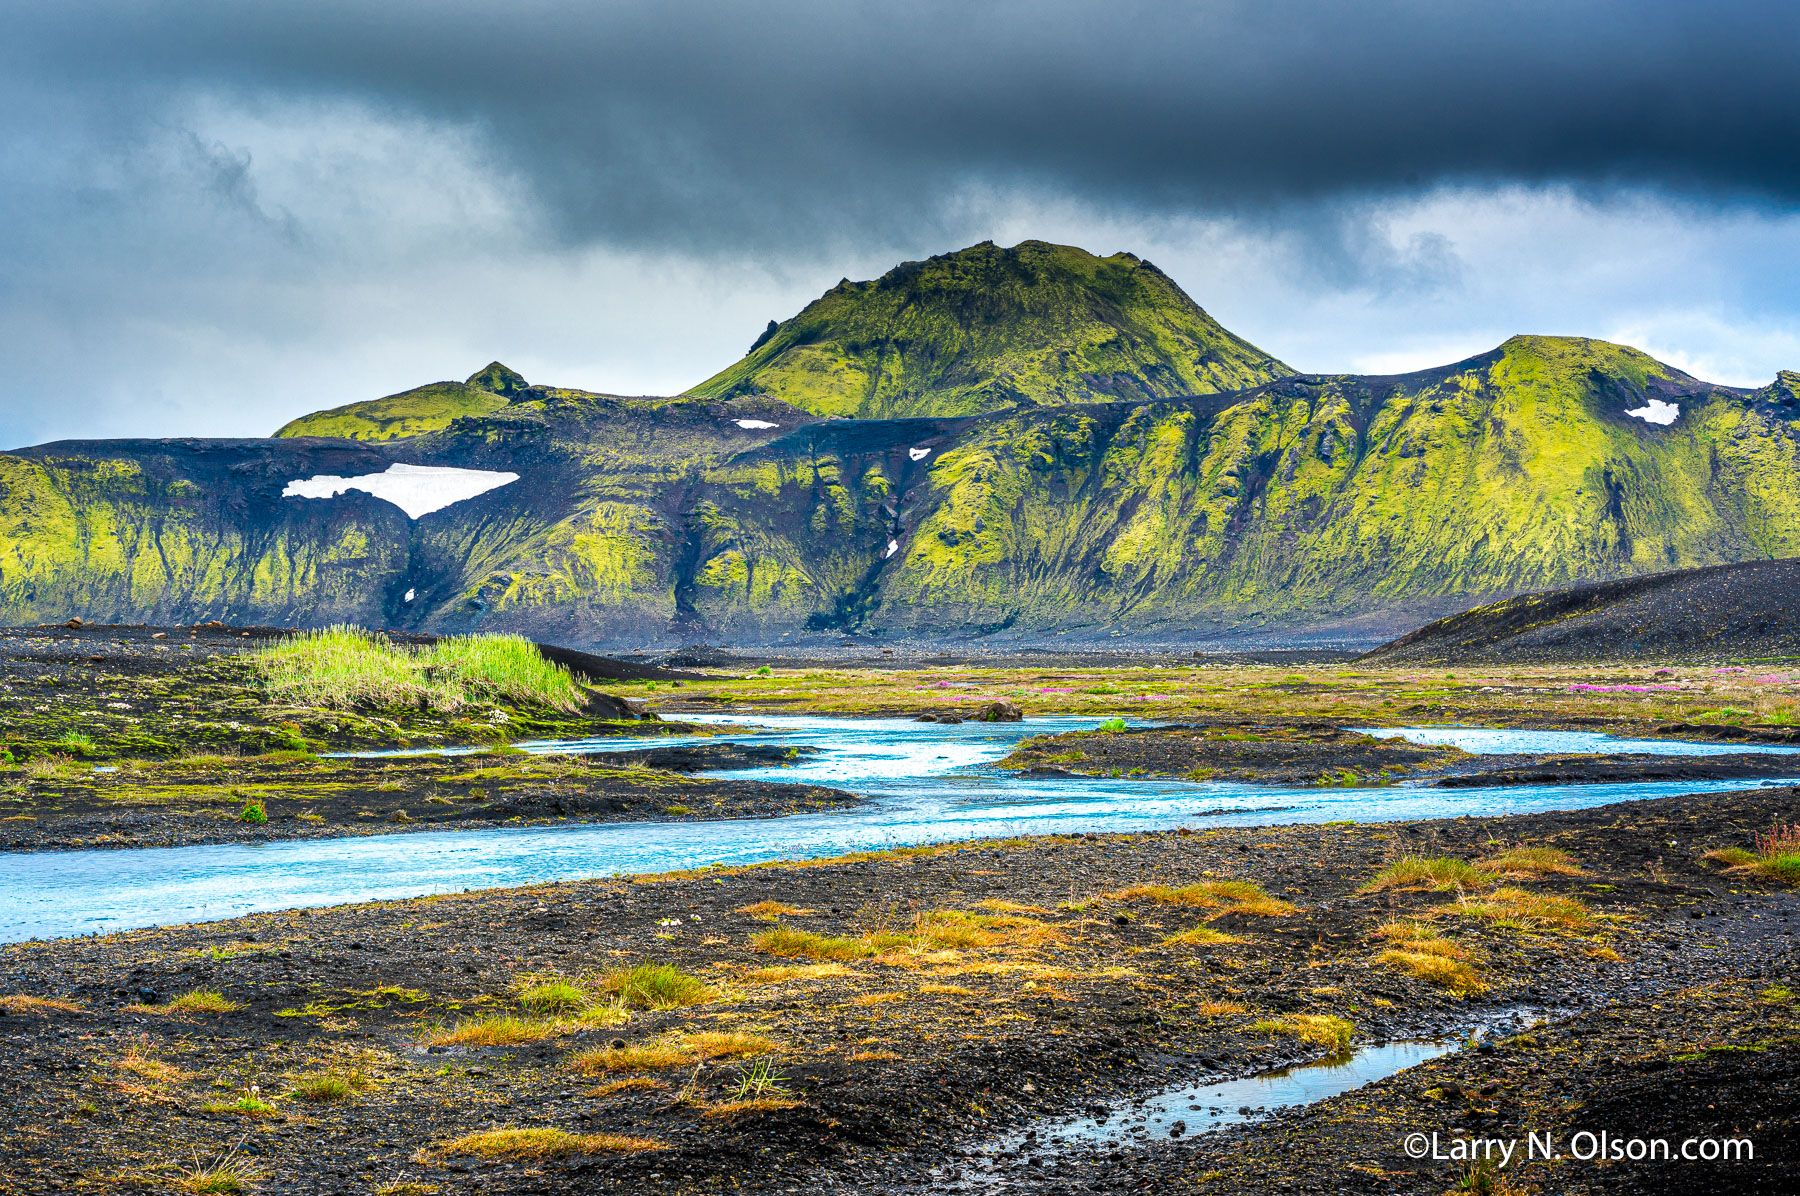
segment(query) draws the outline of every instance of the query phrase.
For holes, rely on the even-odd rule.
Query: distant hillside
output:
[[[274,434],[281,438],[308,436],[371,440],[384,440],[415,436],[444,429],[457,417],[488,414],[499,409],[526,387],[523,377],[496,361],[463,382],[448,381],[433,383],[379,399],[357,402],[294,419]]]
[[[788,321],[770,327],[742,360],[692,389],[691,394],[719,398],[762,392],[818,414],[866,418],[963,416],[1027,403],[1051,406],[1100,401],[1134,401],[1239,389],[1293,373],[1289,367],[1221,327],[1158,268],[1126,252],[1103,259],[1073,247],[1028,240],[1008,250],[989,243],[898,267],[873,282],[842,282]]]
[[[985,636],[1025,643],[1369,643],[1497,596],[1734,561],[1800,556],[1800,407],[1783,381],[1750,394],[1701,382],[1628,348],[1583,339],[1522,337],[1465,362],[1399,377],[1291,376],[1233,392],[1169,399],[1016,408],[972,417],[831,421],[772,398],[627,398],[535,385],[492,396],[493,410],[465,413],[424,434],[381,438],[60,443],[0,455],[0,620],[317,622],[341,619],[428,631],[508,629],[566,645],[624,647],[705,642],[768,643],[847,631],[939,641]],[[411,520],[396,506],[357,490],[322,499],[287,492],[299,478],[379,473],[395,462],[518,473],[520,480]]]
[[[1430,620],[1513,595],[1731,563],[1800,557],[1800,374],[1750,392],[1701,381],[1624,345],[1525,335],[1464,361],[1400,376],[1299,375],[1223,329],[1148,262],[1030,241],[1008,250],[985,244],[840,286],[761,338],[748,357],[688,396],[632,398],[531,383],[496,361],[471,377],[304,416],[270,440],[66,442],[0,454],[0,620],[360,622],[434,633],[496,628],[581,648],[780,643],[850,633],[943,642],[983,637],[1017,644],[1348,647],[1375,644]]]
[[[1360,661],[1372,664],[1550,664],[1592,661],[1680,661],[1734,659],[1800,658],[1800,560],[1788,559],[1684,570],[1516,597],[1440,620],[1366,654]]]

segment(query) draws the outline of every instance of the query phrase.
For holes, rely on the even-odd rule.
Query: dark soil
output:
[[[25,775],[0,788],[0,851],[193,845],[202,843],[253,842],[514,824],[767,817],[858,805],[862,799],[846,792],[814,786],[692,776],[707,770],[777,766],[794,763],[813,749],[707,742],[574,757],[528,755],[522,752],[328,759],[281,753],[263,757],[186,758],[159,764],[128,764],[111,773],[68,767],[47,775]],[[264,822],[245,812],[260,803]]]
[[[914,849],[820,862],[466,893],[0,949],[0,992],[65,1002],[71,1010],[13,1001],[0,1025],[11,1066],[0,1072],[0,1189],[22,1193],[169,1188],[196,1164],[228,1154],[261,1170],[266,1193],[435,1192],[689,1193],[949,1190],[999,1130],[1204,1076],[1236,1075],[1319,1056],[1326,1049],[1256,1025],[1308,1013],[1347,1018],[1360,1042],[1456,1032],[1491,1010],[1520,1006],[1588,1010],[1486,1054],[1458,1055],[1291,1118],[1173,1142],[1131,1144],[1101,1157],[989,1160],[1015,1190],[1265,1192],[1445,1192],[1457,1175],[1397,1156],[1399,1131],[1479,1127],[1660,1129],[1685,1135],[1746,1128],[1781,1171],[1680,1173],[1711,1191],[1763,1190],[1737,1180],[1792,1175],[1794,1010],[1777,987],[1796,988],[1796,896],[1757,873],[1723,873],[1703,855],[1800,817],[1800,792],[1790,788],[1692,796],[1508,818],[1042,838]],[[643,960],[670,964],[706,981],[714,999],[683,1008],[634,1011],[623,1025],[569,1023],[509,1046],[429,1045],[431,1025],[520,1010],[519,991],[550,975],[587,982]],[[1512,845],[1557,846],[1582,867],[1582,874],[1509,876],[1494,883],[1585,903],[1587,925],[1522,927],[1459,905],[1455,891],[1358,891],[1389,860],[1406,853],[1479,860]],[[734,1104],[754,1076],[733,1059],[648,1070],[636,1088],[571,1069],[574,1054],[615,1040],[635,1046],[706,1030],[769,1038],[780,1100]],[[879,955],[834,964],[778,957],[753,937],[775,925],[849,939],[924,932],[944,909],[990,918],[958,945],[895,936]],[[1378,960],[1393,920],[1425,919],[1470,960],[1486,990],[1467,999]],[[491,1162],[444,1146],[469,1132],[515,1126],[625,1135],[662,1147],[630,1154],[583,1146],[565,1157]],[[1122,894],[1130,885],[1250,880],[1297,908],[1236,913]],[[1672,1190],[1666,1173],[1568,1165],[1546,1189]],[[347,1098],[313,1102],[293,1094],[296,1078],[327,1071],[357,1075]],[[240,1008],[211,1014],[168,1009],[173,995],[213,991]],[[1208,945],[1165,941],[1203,923],[1233,939]],[[206,1111],[252,1091],[272,1112]],[[742,911],[772,900],[789,912]]]
[[[1484,606],[1434,622],[1361,656],[1359,663],[1373,665],[1478,663],[1543,664],[1638,660],[1671,661],[1770,660],[1800,657],[1800,559],[1784,559],[1692,569],[1527,595]]]
[[[1705,756],[1566,754],[1479,757],[1478,770],[1445,776],[1433,782],[1435,787],[1469,787],[1677,781],[1710,781],[1753,778],[1784,779],[1800,776],[1800,758],[1787,754],[1761,753],[1737,753]]]
[[[1800,758],[1785,754],[1745,752],[1725,755],[1681,757],[1628,754],[1540,754],[1472,755],[1454,747],[1421,746],[1396,738],[1377,738],[1327,724],[1256,721],[1066,733],[1027,739],[1000,765],[1037,775],[1146,776],[1238,781],[1287,787],[1381,785],[1433,777],[1438,788],[1681,780],[1782,779],[1800,776]]]

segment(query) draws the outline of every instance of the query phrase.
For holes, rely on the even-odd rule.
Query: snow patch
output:
[[[923,459],[933,451],[929,448],[910,448],[908,451],[909,458],[915,462]]]
[[[1629,416],[1639,418],[1649,423],[1665,426],[1673,424],[1680,414],[1680,406],[1676,403],[1670,403],[1657,399],[1649,399],[1645,407],[1634,409],[1627,409],[1625,413]]]
[[[754,419],[739,419],[734,422],[739,428],[750,430],[762,430],[779,428],[780,424]]]
[[[416,596],[416,590],[410,587],[404,596],[403,602],[410,603],[414,601]]]
[[[518,480],[517,473],[395,463],[383,472],[347,477],[332,475],[316,475],[308,479],[291,481],[283,490],[283,497],[330,498],[349,490],[360,490],[397,506],[414,519]]]
[[[898,552],[899,548],[898,542],[894,539],[890,538],[887,544],[887,548],[883,559],[890,559]]]

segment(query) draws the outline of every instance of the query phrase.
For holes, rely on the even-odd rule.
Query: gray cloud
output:
[[[1800,10],[1787,3],[1570,0],[1445,5],[1417,0],[1188,2],[784,3],[695,2],[453,4],[205,0],[181,5],[102,3],[29,7],[10,18],[16,86],[78,92],[122,124],[157,119],[172,98],[200,92],[242,101],[337,99],[477,132],[487,153],[526,181],[554,229],[567,239],[774,247],[915,229],[954,183],[1023,186],[1155,211],[1206,207],[1234,212],[1346,194],[1411,193],[1436,183],[1514,181],[1650,187],[1715,200],[1788,205],[1800,198],[1800,97],[1791,80],[1800,45]]]
[[[79,6],[0,3],[0,444],[91,434],[262,433],[300,412],[467,372],[498,355],[537,378],[626,392],[678,390],[730,362],[768,318],[787,316],[833,281],[979,240],[1034,236],[1150,255],[1229,325],[1305,369],[1385,368],[1480,349],[1517,330],[1633,335],[1689,366],[1733,382],[1794,364],[1800,293],[1784,266],[1800,243],[1800,90],[1791,86],[1800,10],[1774,3],[1575,0],[1479,5],[1406,0],[1210,3],[725,2],[489,3],[92,0]]]

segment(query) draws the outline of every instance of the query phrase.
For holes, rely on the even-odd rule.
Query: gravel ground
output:
[[[1756,875],[1723,873],[1703,855],[1800,816],[1800,791],[1781,789],[1693,796],[1509,818],[1039,838],[878,853],[830,861],[481,892],[6,947],[0,954],[1,1036],[15,1065],[0,1075],[0,1186],[9,1192],[179,1190],[197,1168],[230,1156],[271,1192],[931,1192],[988,1169],[1022,1191],[1446,1191],[1455,1168],[1405,1163],[1395,1135],[1417,1128],[1617,1126],[1634,1116],[1695,1134],[1738,1128],[1764,1139],[1778,1170],[1705,1170],[1710,1188],[1743,1191],[1791,1173],[1793,987],[1797,989],[1794,894]],[[1496,1011],[1523,1006],[1576,1012],[1489,1055],[1466,1051],[1297,1114],[1218,1134],[1142,1142],[1095,1157],[984,1158],[979,1149],[1004,1130],[1204,1077],[1238,1076],[1330,1053],[1305,1035],[1342,1017],[1358,1042],[1455,1034]],[[618,968],[670,964],[706,985],[698,1004],[530,1018],[520,994],[556,976],[600,1002]],[[1363,888],[1384,865],[1407,854],[1481,861],[1520,845],[1558,848],[1582,871],[1496,875],[1467,889]],[[1478,982],[1464,996],[1382,960],[1397,923],[1427,926]],[[1543,1190],[1669,1190],[1650,1171],[1569,1166],[1525,1177]],[[508,1128],[565,1132],[551,1157],[484,1158],[459,1138]],[[445,1039],[441,1029],[501,1015],[527,1018],[521,1040],[492,1046]],[[1255,882],[1184,904],[1153,888],[1222,881]],[[330,1072],[346,1081],[341,1099],[305,1100],[303,1081]],[[218,1012],[174,1004],[188,993],[218,994]],[[1569,900],[1561,922],[1519,912]],[[1507,890],[1529,902],[1503,918]]]

